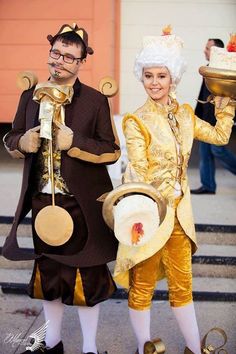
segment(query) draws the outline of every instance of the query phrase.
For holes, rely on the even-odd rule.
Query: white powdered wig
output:
[[[137,55],[135,61],[134,69],[134,73],[138,80],[142,81],[143,68],[158,67],[167,67],[170,73],[172,80],[173,84],[177,85],[186,69],[186,62],[181,54],[181,50],[183,46],[183,41],[178,37],[174,35],[166,35],[162,36],[152,37],[153,36],[144,37],[143,42],[143,49]]]

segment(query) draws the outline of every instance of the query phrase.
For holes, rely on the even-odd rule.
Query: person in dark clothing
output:
[[[219,160],[223,167],[230,171],[231,173],[236,174],[236,155],[225,146],[219,146],[203,142],[199,142],[199,151],[200,161],[199,165],[201,186],[199,188],[190,190],[192,194],[215,194],[217,185],[215,178],[215,159]],[[210,103],[203,104],[200,102],[198,102],[195,110],[195,114],[199,117],[205,120],[214,126],[216,122],[214,114],[214,106]],[[212,46],[215,46],[223,48],[224,44],[222,40],[218,39],[208,39],[204,52],[207,62],[210,58],[210,50]],[[206,101],[210,93],[205,84],[204,78],[203,80],[198,98],[197,100]]]
[[[86,31],[75,24],[71,26],[65,24],[55,36],[47,36],[51,46],[48,59],[50,77],[49,81],[38,84],[22,94],[12,128],[4,138],[5,147],[13,157],[20,157],[25,159],[21,194],[13,225],[3,247],[3,254],[7,259],[15,260],[36,259],[28,291],[32,298],[42,299],[46,324],[46,339],[23,353],[47,353],[64,354],[61,338],[61,326],[64,304],[78,306],[79,315],[83,337],[83,353],[97,354],[96,336],[99,312],[99,303],[109,298],[116,289],[115,284],[106,263],[115,259],[117,250],[117,240],[102,218],[102,203],[97,200],[101,195],[112,190],[112,184],[105,165],[115,163],[120,155],[119,141],[112,121],[107,97],[94,89],[81,83],[77,77],[80,68],[88,54],[93,54],[93,50],[88,45],[88,36]],[[53,245],[42,240],[36,229],[35,221],[39,212],[52,203],[53,188],[55,192],[55,205],[65,209],[73,219],[73,231],[68,241],[60,245]],[[32,230],[34,246],[34,254],[29,254],[19,247],[17,241],[17,226],[26,215],[32,208]],[[53,163],[50,164],[50,150],[53,155]],[[57,234],[57,225],[53,225]]]

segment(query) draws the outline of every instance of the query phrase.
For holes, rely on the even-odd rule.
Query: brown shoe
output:
[[[184,353],[185,354],[195,354],[187,347],[186,346]]]
[[[52,348],[47,347],[45,342],[42,342],[40,348],[33,350],[31,349],[27,350],[20,354],[33,354],[31,353],[37,354],[41,354],[45,353],[52,354],[63,354],[64,352],[63,344],[61,340],[57,345]]]

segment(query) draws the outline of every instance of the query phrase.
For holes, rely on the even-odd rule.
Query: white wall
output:
[[[236,0],[199,0],[195,1],[191,0],[158,0],[154,1],[148,0],[121,0],[121,69],[120,92],[120,114],[131,112],[144,103],[146,95],[142,86],[136,79],[133,74],[133,67],[135,56],[141,47],[142,39],[143,35],[160,35],[164,26],[168,24],[172,24],[173,32],[184,40],[185,45],[183,53],[188,63],[188,67],[177,90],[178,98],[180,102],[188,102],[194,107],[199,90],[202,78],[198,72],[198,68],[206,63],[203,51],[208,38],[221,38],[226,44],[229,38],[229,34],[236,31]]]

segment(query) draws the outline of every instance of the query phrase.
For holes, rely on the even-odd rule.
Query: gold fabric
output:
[[[50,177],[49,162],[50,153],[49,148],[49,139],[42,139],[42,143],[39,151],[38,158],[35,170],[36,188],[40,193],[49,181]],[[55,139],[53,139],[53,162],[54,182],[54,186],[63,193],[69,194],[69,190],[63,178],[62,178],[60,170],[61,166],[61,151],[57,150],[55,144]],[[53,138],[55,134],[55,129],[58,129],[53,126]]]
[[[143,182],[150,183],[156,187],[168,201],[167,214],[165,219],[157,233],[147,244],[138,248],[131,247],[119,244],[114,275],[116,281],[124,287],[129,288],[129,269],[153,255],[164,246],[173,232],[175,214],[174,210],[175,198],[175,188],[178,181],[180,185],[182,197],[177,208],[177,217],[185,233],[192,241],[192,254],[196,251],[197,247],[187,174],[187,168],[193,141],[194,138],[211,144],[225,145],[228,142],[233,124],[234,111],[234,107],[228,106],[223,109],[215,109],[217,121],[215,127],[195,116],[192,108],[187,104],[179,106],[176,101],[172,101],[171,105],[162,105],[149,98],[145,104],[133,114],[127,114],[123,120],[123,130],[125,135],[129,161],[124,177],[124,182],[134,182],[138,181]],[[173,127],[171,127],[168,117],[170,113],[174,115],[177,125],[176,132],[173,132]],[[178,154],[176,146],[176,141],[180,144],[179,154],[181,159],[178,158]],[[159,273],[158,278],[163,277],[163,274]]]
[[[39,299],[44,299],[44,297],[42,289],[41,277],[38,264],[37,264],[35,272],[35,278],[33,286],[33,297]]]
[[[61,32],[60,30],[59,34],[63,34],[64,33],[74,31],[83,41],[83,29],[78,29],[78,28],[77,24],[73,24],[73,27],[72,27],[68,25],[63,26]]]
[[[79,269],[77,269],[75,284],[74,293],[73,305],[83,306],[87,306],[86,301],[83,289],[83,287],[81,275]]]
[[[138,310],[142,310],[150,308],[153,294],[160,272],[166,274],[169,291],[169,300],[172,307],[184,306],[192,301],[192,277],[191,254],[191,242],[188,236],[184,232],[175,215],[175,223],[173,231],[169,239],[162,249],[146,260],[135,265],[130,271],[130,286],[128,303],[131,308]]]
[[[58,121],[63,124],[65,119],[64,105],[71,103],[74,91],[72,85],[57,85],[53,83],[48,82],[44,83],[41,83],[36,86],[34,91],[33,100],[40,103],[39,120],[41,124],[40,133],[40,137],[52,140],[52,121]]]

